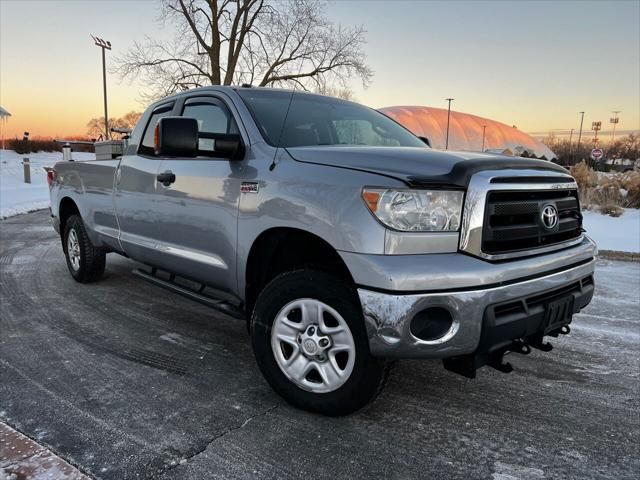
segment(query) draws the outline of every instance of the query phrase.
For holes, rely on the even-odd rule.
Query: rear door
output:
[[[160,229],[159,224],[162,220],[162,193],[157,181],[157,177],[161,164],[161,159],[155,156],[154,149],[154,134],[155,126],[162,117],[171,115],[174,107],[174,102],[157,106],[149,115],[137,149],[132,152],[128,151],[122,158],[119,168],[116,172],[114,201],[120,230],[120,242],[125,252],[135,260],[153,264],[157,257],[157,253],[160,242]]]
[[[161,236],[163,251],[161,267],[182,276],[202,282],[231,293],[236,293],[236,251],[238,208],[243,161],[201,156],[194,158],[164,158],[159,171],[175,174],[175,182],[165,185],[157,184],[164,198],[161,224]],[[220,97],[204,95],[187,97],[179,111],[183,117],[197,118],[200,132],[213,133],[239,133],[238,125],[230,108]],[[200,150],[213,150],[213,139],[200,139]]]

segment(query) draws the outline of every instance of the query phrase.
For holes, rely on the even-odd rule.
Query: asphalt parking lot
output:
[[[343,418],[324,418],[291,408],[272,392],[256,368],[244,324],[132,277],[133,262],[110,254],[105,277],[99,284],[79,285],[68,275],[59,240],[43,211],[0,221],[0,420],[44,445],[89,476],[104,478],[487,478],[495,480],[565,478],[636,478],[640,469],[640,263],[598,261],[596,298],[584,313],[575,317],[571,335],[555,340],[553,352],[509,357],[516,371],[507,375],[485,368],[474,381],[446,372],[437,361],[399,361],[388,385],[378,400],[359,413]]]

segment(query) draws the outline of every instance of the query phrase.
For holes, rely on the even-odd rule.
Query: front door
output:
[[[239,196],[243,161],[199,156],[195,158],[163,158],[159,172],[176,175],[173,183],[157,184],[164,198],[161,227],[162,253],[160,267],[179,275],[199,281],[231,293],[236,293],[236,246]],[[237,123],[228,107],[221,99],[211,96],[188,97],[182,109],[182,116],[197,118],[200,132],[213,133],[238,133]],[[199,150],[213,150],[213,140],[200,139]]]
[[[132,153],[127,152],[122,158],[118,169],[116,173],[114,203],[119,229],[119,241],[126,254],[138,261],[153,264],[158,256],[157,251],[160,241],[160,229],[159,225],[162,220],[161,202],[162,196],[161,187],[157,182],[157,177],[161,164],[161,159],[154,155],[154,130],[159,119],[172,113],[173,103],[157,107],[151,114],[147,122],[137,151]]]

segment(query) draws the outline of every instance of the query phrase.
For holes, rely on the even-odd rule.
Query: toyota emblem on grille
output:
[[[557,210],[555,206],[550,204],[546,204],[542,209],[541,214],[541,219],[544,226],[547,230],[553,230],[558,224],[558,214]]]

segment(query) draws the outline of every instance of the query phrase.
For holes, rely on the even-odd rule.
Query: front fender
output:
[[[307,232],[321,238],[337,251],[343,251],[382,255],[385,248],[385,228],[370,214],[361,198],[362,186],[369,185],[399,187],[403,185],[400,181],[374,174],[327,166],[297,162],[281,149],[271,171],[269,162],[257,160],[250,161],[242,182],[256,184],[256,188],[241,194],[239,205],[238,232],[238,292],[244,292],[247,259],[253,243],[264,232],[275,227],[293,228]]]

